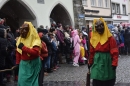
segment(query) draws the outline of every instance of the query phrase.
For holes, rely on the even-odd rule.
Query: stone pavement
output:
[[[44,81],[76,81],[85,82],[86,78],[87,69],[87,65],[83,65],[79,67],[73,67],[72,65],[68,64],[62,64],[60,68],[56,71],[55,71],[44,78]],[[130,56],[121,56],[119,59],[119,61],[117,69],[117,75],[116,86],[130,86]]]
[[[85,86],[86,75],[87,71],[87,65],[83,65],[79,67],[74,67],[70,64],[61,64],[63,65],[59,65],[61,66],[58,70],[53,72],[54,73],[50,73],[47,77],[46,75],[44,79],[44,85],[42,86]],[[130,56],[121,56],[119,59],[119,64],[118,62],[119,66],[117,68],[117,76],[116,85],[114,86],[130,86]],[[6,86],[15,86],[17,85],[13,85],[9,84],[9,85]]]

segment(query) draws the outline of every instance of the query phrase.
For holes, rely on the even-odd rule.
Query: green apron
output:
[[[21,60],[19,65],[19,69],[18,82],[18,86],[39,86],[38,81],[38,79],[41,68],[42,64],[41,66],[41,61],[39,57],[38,58],[31,60],[27,61]]]
[[[110,53],[96,52],[94,56],[94,62],[91,68],[91,79],[94,79],[103,81],[110,80],[116,78],[116,74],[115,70],[112,69],[112,59]]]

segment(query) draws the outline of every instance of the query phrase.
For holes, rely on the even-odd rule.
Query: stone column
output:
[[[85,14],[85,12],[82,4],[82,0],[73,0],[74,16],[75,28],[77,29],[81,29],[84,25],[86,27]]]

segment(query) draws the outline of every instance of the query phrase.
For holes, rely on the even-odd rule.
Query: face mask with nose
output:
[[[101,35],[104,33],[104,23],[102,21],[98,20],[95,24],[95,28],[97,32]]]
[[[24,38],[26,38],[28,34],[29,30],[29,25],[27,24],[23,24],[22,27],[21,31],[20,34],[21,32],[21,37]]]

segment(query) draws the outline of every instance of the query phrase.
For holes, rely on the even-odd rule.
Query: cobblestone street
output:
[[[59,65],[61,66],[58,70],[53,72],[54,73],[51,73],[47,76],[45,76],[44,81],[44,86],[85,86],[86,75],[87,71],[87,65],[83,65],[79,67],[74,67],[70,64],[61,64],[63,65]],[[130,56],[121,56],[119,59],[119,65],[117,69],[117,78],[116,85],[114,86],[130,86],[130,65],[129,67],[130,61]],[[13,85],[7,85],[10,86],[15,86]]]
[[[44,78],[44,81],[76,81],[80,82],[85,83],[87,70],[87,65],[83,65],[79,67],[73,67],[72,65],[68,64],[63,64],[58,70],[50,74]],[[119,61],[117,69],[117,75],[116,86],[130,86],[130,65],[129,67],[130,61],[130,56],[121,56],[119,59]]]

